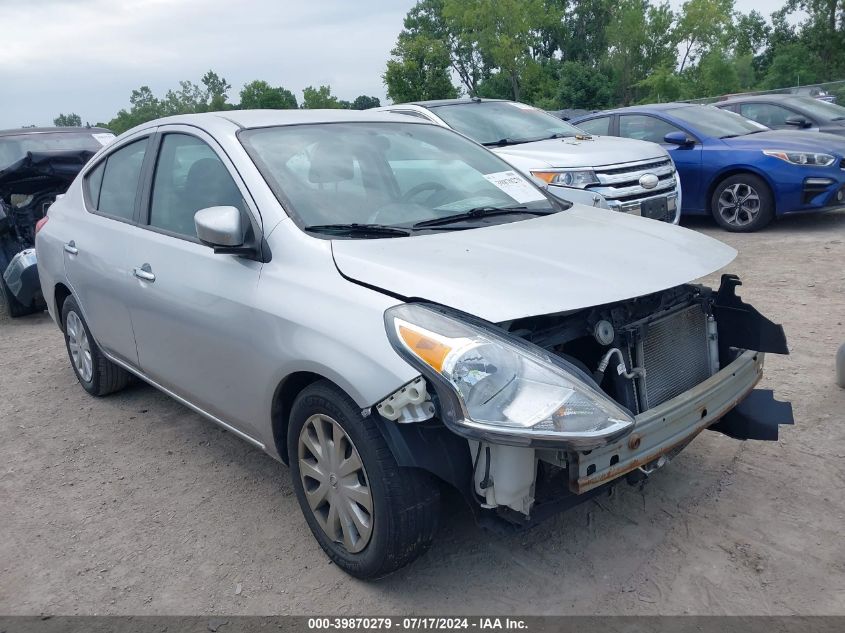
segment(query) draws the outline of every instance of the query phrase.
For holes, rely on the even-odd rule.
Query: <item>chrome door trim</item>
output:
[[[189,401],[157,383],[132,366],[112,356],[101,348],[100,350],[108,359],[172,398],[190,409],[215,423],[262,450],[266,450],[266,445],[258,440],[195,405]]]

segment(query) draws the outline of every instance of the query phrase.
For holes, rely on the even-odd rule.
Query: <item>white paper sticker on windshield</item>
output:
[[[111,133],[92,133],[93,138],[99,142],[103,146],[104,146],[111,142],[115,137],[115,135]]]
[[[541,201],[545,199],[541,193],[523,177],[514,171],[504,171],[485,175],[484,178],[486,179],[516,201],[522,203],[537,201]]]

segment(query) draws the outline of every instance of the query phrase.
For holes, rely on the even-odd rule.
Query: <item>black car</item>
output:
[[[808,96],[789,94],[770,94],[735,97],[713,104],[717,107],[732,111],[774,129],[787,129],[823,132],[845,136],[845,107]]]
[[[64,193],[77,174],[94,154],[115,136],[109,130],[95,127],[65,127],[61,128],[27,128],[0,130],[0,286],[11,317],[23,316],[43,309],[34,250],[34,238],[38,221],[45,217],[48,208],[60,194]]]

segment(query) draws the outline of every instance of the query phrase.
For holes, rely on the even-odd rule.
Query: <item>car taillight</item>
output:
[[[37,234],[43,227],[47,222],[49,218],[49,217],[45,215],[45,216],[36,222],[35,229],[35,234]]]

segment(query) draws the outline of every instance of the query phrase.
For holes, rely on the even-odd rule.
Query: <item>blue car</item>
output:
[[[845,207],[845,139],[834,135],[793,131],[776,131],[733,113],[710,106],[675,103],[632,107],[600,112],[574,119],[572,123],[590,134],[619,136],[658,143],[667,148],[677,167],[683,190],[682,213],[686,215],[712,215],[720,226],[730,231],[748,232],[760,229],[777,216]]]

